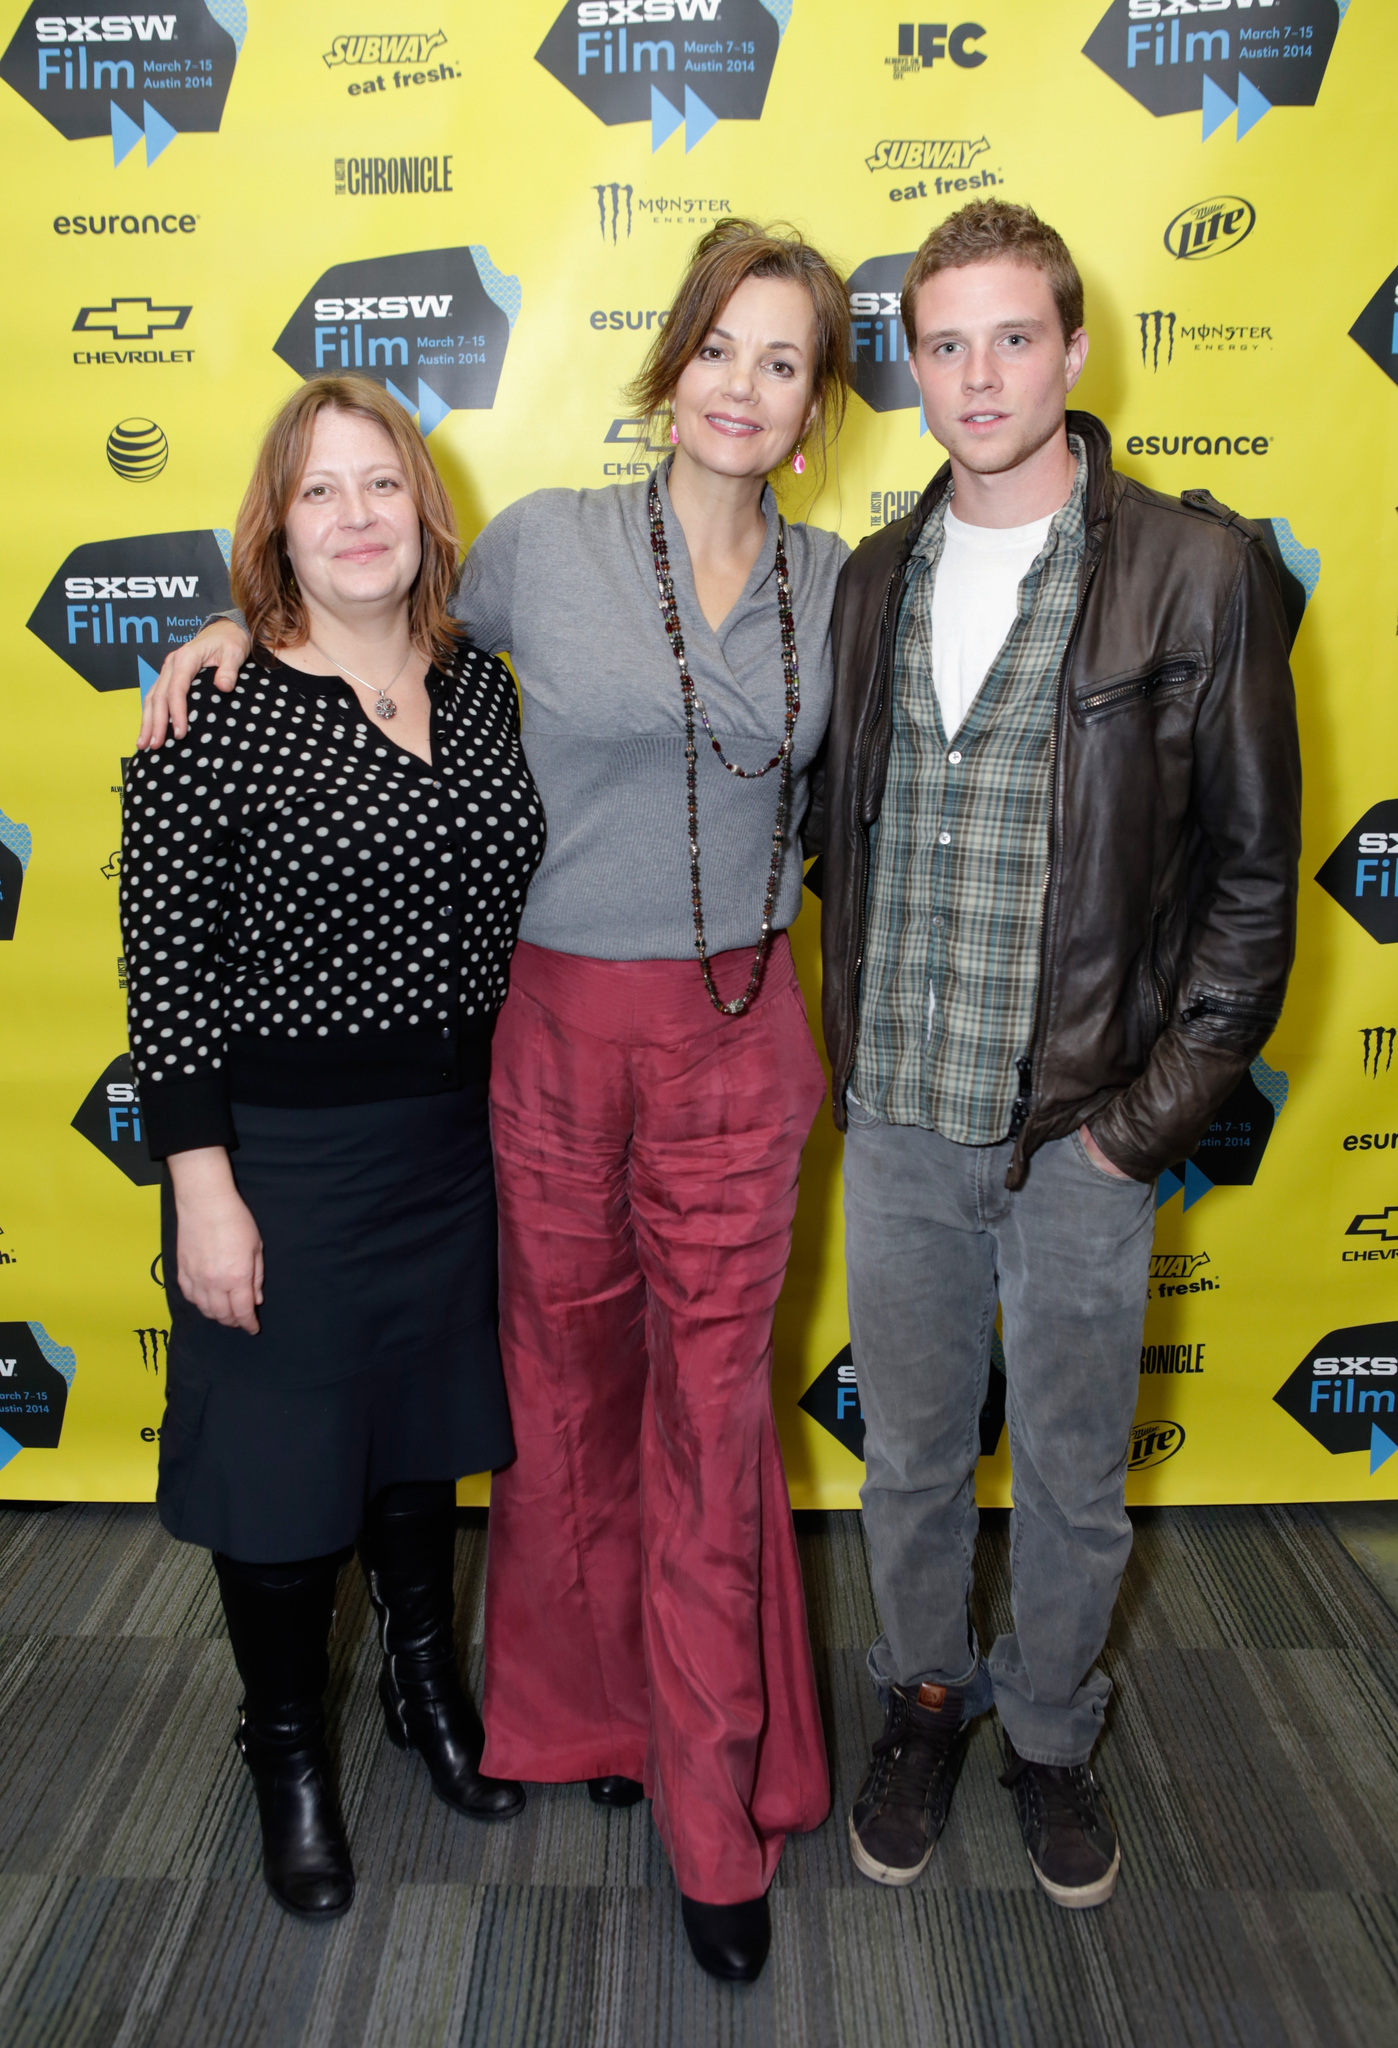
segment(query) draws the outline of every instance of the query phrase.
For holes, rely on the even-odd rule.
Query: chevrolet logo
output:
[[[107,307],[83,307],[74,323],[73,331],[84,333],[108,332],[116,339],[144,340],[152,338],[157,332],[183,329],[192,310],[191,306],[156,306],[148,297],[140,298],[114,298]]]
[[[1398,1204],[1391,1204],[1382,1212],[1367,1215],[1363,1214],[1356,1216],[1347,1228],[1345,1235],[1363,1236],[1370,1235],[1381,1238],[1385,1243],[1398,1242]]]

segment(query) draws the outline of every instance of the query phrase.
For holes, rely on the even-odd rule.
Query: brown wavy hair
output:
[[[1028,206],[997,200],[983,200],[968,203],[933,229],[914,256],[901,291],[901,314],[910,351],[916,351],[916,297],[922,285],[941,271],[1001,259],[1037,268],[1047,277],[1066,342],[1084,325],[1084,292],[1080,274],[1063,238]]]
[[[325,408],[358,415],[380,425],[392,441],[404,469],[420,523],[422,562],[409,594],[409,628],[414,645],[427,659],[448,660],[459,643],[461,629],[448,615],[447,604],[457,580],[460,552],[455,516],[449,496],[412,417],[381,386],[364,377],[345,375],[310,378],[282,407],[266,430],[238,516],[232,545],[231,578],[233,600],[244,611],[251,640],[272,650],[305,644],[310,623],[285,550],[285,520],[308,462],[316,417]]]
[[[702,346],[725,304],[749,277],[775,278],[796,283],[808,290],[815,312],[816,344],[809,397],[816,410],[811,433],[818,438],[821,467],[827,444],[843,422],[849,390],[850,314],[846,285],[836,268],[794,228],[781,223],[764,227],[748,219],[729,217],[719,221],[699,241],[664,322],[626,396],[650,429],[670,405],[680,376]]]

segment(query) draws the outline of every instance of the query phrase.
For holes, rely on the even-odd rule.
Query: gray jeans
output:
[[[870,1650],[870,1671],[880,1688],[931,1681],[966,1687],[968,1716],[994,1705],[1017,1752],[1055,1766],[1086,1761],[1100,1731],[1111,1684],[1096,1665],[1132,1543],[1123,1485],[1135,1407],[1154,1215],[1154,1186],[1111,1176],[1093,1163],[1076,1133],[1035,1152],[1025,1187],[1011,1194],[1003,1184],[1013,1145],[965,1146],[923,1128],[887,1125],[851,1099],[844,1171],[851,1343],[866,1426],[863,1507],[883,1633]],[[997,1299],[1001,1302],[1014,1504],[1011,1526],[1012,1629],[982,1658],[967,1617],[977,1519],[975,1472]]]

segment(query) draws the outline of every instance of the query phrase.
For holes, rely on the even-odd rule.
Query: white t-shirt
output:
[[[1044,544],[1054,515],[1010,529],[963,524],[949,506],[944,516],[945,537],[932,599],[933,677],[945,732],[949,740],[961,726],[1008,634],[1015,617],[1019,586]]]

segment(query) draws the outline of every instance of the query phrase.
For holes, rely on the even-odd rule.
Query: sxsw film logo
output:
[[[27,622],[29,630],[97,691],[139,688],[143,697],[152,685],[167,651],[191,639],[208,613],[226,608],[231,602],[227,567],[231,537],[219,530],[196,530],[92,542],[75,549],[62,563]]]
[[[798,1405],[857,1459],[863,1459],[865,1423],[860,1402],[857,1371],[847,1344],[807,1388]],[[999,1331],[992,1331],[987,1390],[979,1418],[980,1456],[993,1456],[1005,1425],[1006,1387],[1004,1351]]]
[[[963,69],[975,69],[986,61],[986,52],[975,47],[988,32],[981,24],[968,21],[949,28],[946,23],[899,23],[897,30],[897,51],[883,60],[891,68],[895,80],[933,70],[939,62],[949,59],[953,65]]]
[[[1185,1211],[1218,1186],[1250,1186],[1255,1181],[1276,1121],[1286,1103],[1289,1087],[1287,1074],[1270,1068],[1259,1056],[1222,1105],[1192,1154],[1161,1172],[1156,1189],[1157,1210],[1183,1191]]]
[[[870,408],[878,412],[907,409],[920,405],[918,390],[909,370],[909,354],[900,311],[902,285],[914,252],[908,252],[868,259],[850,274],[848,285],[852,321],[850,378],[854,389]]]
[[[28,826],[12,821],[0,810],[0,942],[14,939],[24,877],[32,852],[32,835]]]
[[[68,1395],[76,1373],[74,1352],[50,1339],[42,1324],[31,1322],[0,1322],[0,1468],[24,1449],[56,1449],[59,1444]]]
[[[273,347],[282,360],[304,378],[349,368],[380,382],[417,420],[425,437],[454,409],[488,409],[493,405],[510,335],[521,306],[520,281],[497,270],[483,244],[379,257],[338,265],[322,274],[292,315]]]
[[[781,40],[790,21],[794,0],[569,0],[536,53],[536,61],[608,126],[650,120],[652,153],[683,126],[686,154],[722,119],[759,120]]]
[[[1386,945],[1398,941],[1398,798],[1376,803],[1356,824],[1334,850],[1314,879],[1376,942]]]
[[[129,1053],[114,1058],[87,1094],[72,1121],[72,1126],[137,1186],[152,1186],[161,1183],[161,1167],[151,1160],[145,1140],[139,1100]]]
[[[1331,1454],[1369,1451],[1371,1476],[1398,1450],[1398,1418],[1395,1414],[1395,1389],[1398,1385],[1398,1321],[1340,1328],[1327,1333],[1306,1356],[1274,1396],[1276,1403]]]
[[[1274,106],[1314,106],[1325,74],[1343,8],[1336,0],[1191,0],[1189,0],[1113,0],[1082,52],[1155,117],[1201,109],[1205,141],[1236,111],[1239,142]]]
[[[246,28],[245,0],[180,0],[156,14],[55,14],[39,2],[29,7],[0,60],[0,77],[68,140],[110,135],[116,165],[144,138],[148,167],[181,132],[217,132]]]
[[[1370,301],[1349,331],[1351,337],[1386,375],[1398,384],[1398,269],[1395,269]]]
[[[1251,233],[1256,221],[1255,209],[1248,200],[1233,195],[1221,195],[1195,203],[1178,214],[1167,224],[1163,238],[1165,246],[1178,261],[1205,260],[1237,248]]]

